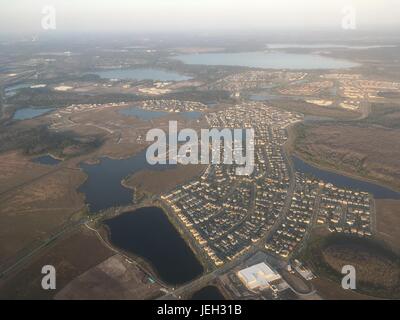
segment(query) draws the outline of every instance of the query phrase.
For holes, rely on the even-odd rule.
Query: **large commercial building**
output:
[[[253,290],[262,290],[270,287],[270,283],[281,279],[281,276],[270,268],[267,264],[263,263],[258,264],[254,265],[245,269],[240,270],[237,274],[240,279],[245,285],[248,289]]]

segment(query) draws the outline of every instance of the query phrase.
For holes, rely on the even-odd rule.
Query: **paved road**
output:
[[[294,169],[290,160],[287,156],[286,151],[282,148],[288,162],[290,179],[289,187],[284,206],[280,215],[274,225],[265,235],[262,239],[247,252],[233,261],[226,263],[221,267],[212,271],[189,283],[172,290],[160,299],[175,299],[180,297],[184,293],[202,287],[217,277],[227,272],[233,268],[239,265],[249,258],[254,253],[264,248],[265,242],[276,230],[280,226],[290,207],[291,200],[295,187],[295,174]],[[96,231],[98,233],[94,228],[89,227],[88,223],[91,219],[90,217],[86,217],[75,223],[70,225],[49,237],[41,244],[20,258],[14,263],[0,272],[0,276],[3,277],[11,272],[42,250],[49,244],[68,232],[73,230],[85,224],[89,228]],[[96,216],[96,219],[99,219],[105,215],[112,213],[116,214],[124,211],[124,208],[114,208]],[[59,168],[45,174],[46,175],[62,168]],[[43,175],[36,178],[38,179],[43,177]],[[156,199],[160,200],[157,196]]]
[[[134,206],[127,206],[125,207],[111,208],[99,213],[94,217],[85,217],[75,222],[67,224],[66,226],[52,234],[47,238],[41,241],[37,246],[25,253],[15,260],[12,264],[0,266],[0,279],[8,275],[13,271],[26,262],[32,257],[40,252],[45,248],[51,243],[67,233],[73,231],[86,224],[94,219],[100,219],[107,215],[114,215],[122,212],[131,210]],[[73,213],[76,214],[82,210],[80,210]]]
[[[233,261],[225,263],[223,266],[205,275],[171,291],[167,294],[159,298],[160,300],[179,299],[184,293],[191,292],[204,286],[219,276],[226,273],[230,270],[243,263],[256,252],[263,249],[266,241],[279,227],[285,218],[290,207],[292,196],[295,189],[295,172],[292,164],[290,160],[287,156],[287,152],[283,147],[283,151],[288,162],[290,179],[289,187],[285,203],[280,215],[274,225],[265,235],[260,241],[247,252]]]

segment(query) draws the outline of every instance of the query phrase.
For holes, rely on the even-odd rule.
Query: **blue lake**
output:
[[[161,164],[151,165],[147,163],[145,150],[136,155],[126,159],[113,159],[105,157],[100,159],[100,162],[96,164],[89,164],[83,163],[79,166],[88,176],[87,180],[80,186],[78,190],[85,194],[86,202],[89,206],[90,212],[97,212],[115,206],[120,206],[132,204],[133,195],[133,191],[125,187],[121,184],[122,180],[130,175],[145,169],[156,170],[163,170],[176,167],[173,165],[159,165]]]
[[[375,198],[380,199],[400,199],[400,193],[385,187],[369,182],[352,178],[347,176],[341,175],[334,172],[324,170],[311,165],[305,162],[299,158],[293,155],[292,159],[295,169],[300,172],[312,175],[316,178],[332,184],[338,187],[351,189],[360,191],[364,191],[373,194]]]
[[[331,58],[313,54],[299,54],[280,52],[260,52],[221,53],[212,53],[190,54],[177,55],[173,58],[181,61],[186,64],[203,65],[239,66],[247,67],[273,69],[338,69],[355,67],[357,64],[350,61]]]
[[[289,49],[293,48],[316,49],[339,48],[350,49],[357,49],[361,50],[368,49],[383,48],[387,48],[396,47],[396,45],[363,45],[343,44],[321,43],[308,44],[296,43],[272,43],[267,45],[268,48],[273,49]]]
[[[192,79],[190,77],[171,71],[153,68],[128,68],[126,69],[115,69],[95,71],[89,73],[98,75],[102,78],[108,79],[131,80],[144,80],[167,81],[180,81]]]
[[[173,114],[180,115],[181,115],[188,119],[197,119],[201,117],[202,113],[197,111],[192,111],[176,113],[172,113],[161,111],[153,111],[147,110],[137,107],[132,107],[118,111],[120,113],[127,116],[133,116],[143,120],[149,120],[158,118]]]
[[[108,228],[111,242],[116,246],[127,252],[143,257],[146,261],[150,262],[157,274],[163,281],[173,285],[185,283],[201,275],[203,271],[203,268],[190,248],[174,227],[170,222],[166,214],[161,208],[155,207],[143,207],[131,212],[126,213],[105,221]]]
[[[12,118],[14,120],[22,120],[31,119],[42,115],[54,109],[50,108],[40,108],[26,107],[28,108],[19,109],[15,112]]]

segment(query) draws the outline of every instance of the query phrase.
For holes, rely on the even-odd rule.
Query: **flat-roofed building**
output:
[[[273,270],[266,264],[263,262],[252,266],[245,269],[240,270],[237,274],[239,278],[249,290],[262,290],[270,287],[270,283],[281,279],[281,277],[278,273]]]

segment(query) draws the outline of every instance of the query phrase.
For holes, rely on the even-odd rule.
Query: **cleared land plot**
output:
[[[50,299],[71,281],[89,269],[95,266],[109,257],[114,253],[103,244],[93,232],[83,227],[75,232],[68,234],[57,242],[47,248],[23,268],[9,277],[0,281],[0,299]],[[56,270],[56,290],[43,290],[41,286],[42,275],[41,270],[44,265],[53,265]]]
[[[146,299],[154,298],[161,294],[159,285],[151,282],[145,274],[133,264],[129,263],[125,258],[119,255],[114,255],[103,262],[92,268],[73,280],[56,295],[55,299]]]

